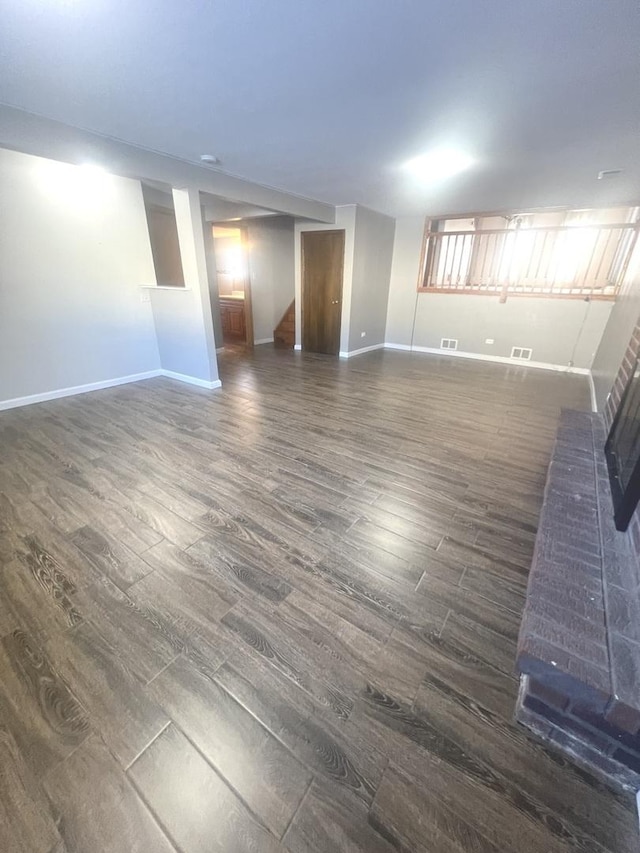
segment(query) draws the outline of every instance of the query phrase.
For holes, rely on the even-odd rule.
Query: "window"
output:
[[[563,297],[616,299],[638,236],[640,208],[612,208],[600,210],[532,213],[428,220],[425,230],[422,267],[418,289],[423,292],[528,295]]]
[[[171,193],[166,193],[150,188],[144,184],[142,185],[148,229],[157,285],[165,287],[184,287],[185,283],[182,265],[174,203]]]
[[[637,358],[632,373],[622,398],[605,446],[605,453],[609,471],[614,507],[614,517],[617,530],[626,530],[640,497],[640,371]]]

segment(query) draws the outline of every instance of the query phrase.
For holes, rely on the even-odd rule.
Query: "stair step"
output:
[[[292,347],[295,341],[295,302],[293,302],[286,311],[278,324],[274,330],[274,341],[280,345]]]

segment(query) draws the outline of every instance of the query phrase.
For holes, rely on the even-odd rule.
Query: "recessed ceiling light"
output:
[[[220,164],[219,158],[214,155],[210,154],[200,154],[200,160],[204,163],[208,165],[216,165]]]
[[[430,181],[436,181],[448,178],[465,170],[474,164],[474,159],[464,152],[453,148],[439,148],[425,154],[412,159],[405,164],[405,168],[421,180]]]

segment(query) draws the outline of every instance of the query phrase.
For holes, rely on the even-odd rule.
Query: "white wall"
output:
[[[532,360],[557,365],[590,368],[614,303],[607,301],[592,301],[511,296],[501,305],[498,296],[416,293],[424,225],[423,217],[398,218],[396,226],[387,316],[386,343],[439,349],[443,337],[458,339],[458,351],[496,357],[509,357],[513,346],[531,347],[533,351]],[[486,338],[494,339],[494,344],[486,344]]]
[[[295,297],[294,264],[294,223],[291,217],[266,217],[244,220],[248,236],[248,258],[255,342],[273,340],[274,329]]]
[[[104,174],[95,176],[74,166],[0,149],[0,402],[155,370],[160,366],[150,303],[142,303],[140,286],[154,284],[155,278],[140,182]]]
[[[174,189],[173,194],[180,251],[185,284],[184,288],[159,288],[150,291],[161,366],[163,370],[193,379],[210,387],[219,384],[216,350],[207,267],[204,228],[199,192],[189,189]]]
[[[160,359],[160,366],[165,370],[210,382],[212,378],[208,371],[208,354],[198,310],[197,295],[193,290],[184,288],[159,288],[149,290],[152,305]]]
[[[384,344],[391,268],[394,241],[395,219],[358,205],[356,211],[355,236],[351,295],[350,322],[348,351]]]

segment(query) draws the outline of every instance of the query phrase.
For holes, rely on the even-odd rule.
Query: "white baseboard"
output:
[[[150,371],[82,385],[76,386],[0,401],[0,411],[11,409],[95,391],[126,384],[133,383],[160,376],[164,376],[211,390],[221,387],[221,380],[209,381],[179,373],[162,369],[156,369]]]
[[[139,381],[155,377],[162,374],[161,370],[156,369],[151,371],[129,375],[108,380],[76,386],[0,401],[0,410],[5,410],[66,397]]]
[[[294,347],[294,351],[301,351],[302,349],[302,345],[300,344],[295,344]]]
[[[386,348],[384,343],[380,343],[373,345],[369,346],[346,352],[341,350],[338,357],[347,359],[358,355],[377,350]]]
[[[412,347],[408,345],[385,342],[384,346],[386,350],[387,349],[391,349],[405,351],[411,351]]]
[[[495,356],[469,352],[445,350],[438,348],[414,346],[385,342],[385,348],[446,356],[499,363],[522,367],[529,367],[588,376],[592,375],[590,369],[536,361],[528,361],[502,356]]]
[[[271,337],[269,338],[254,340],[254,345],[260,345],[264,344],[273,343],[275,338]]]
[[[219,379],[211,381],[168,370],[162,369],[160,375],[210,390],[219,388],[223,385]]]

